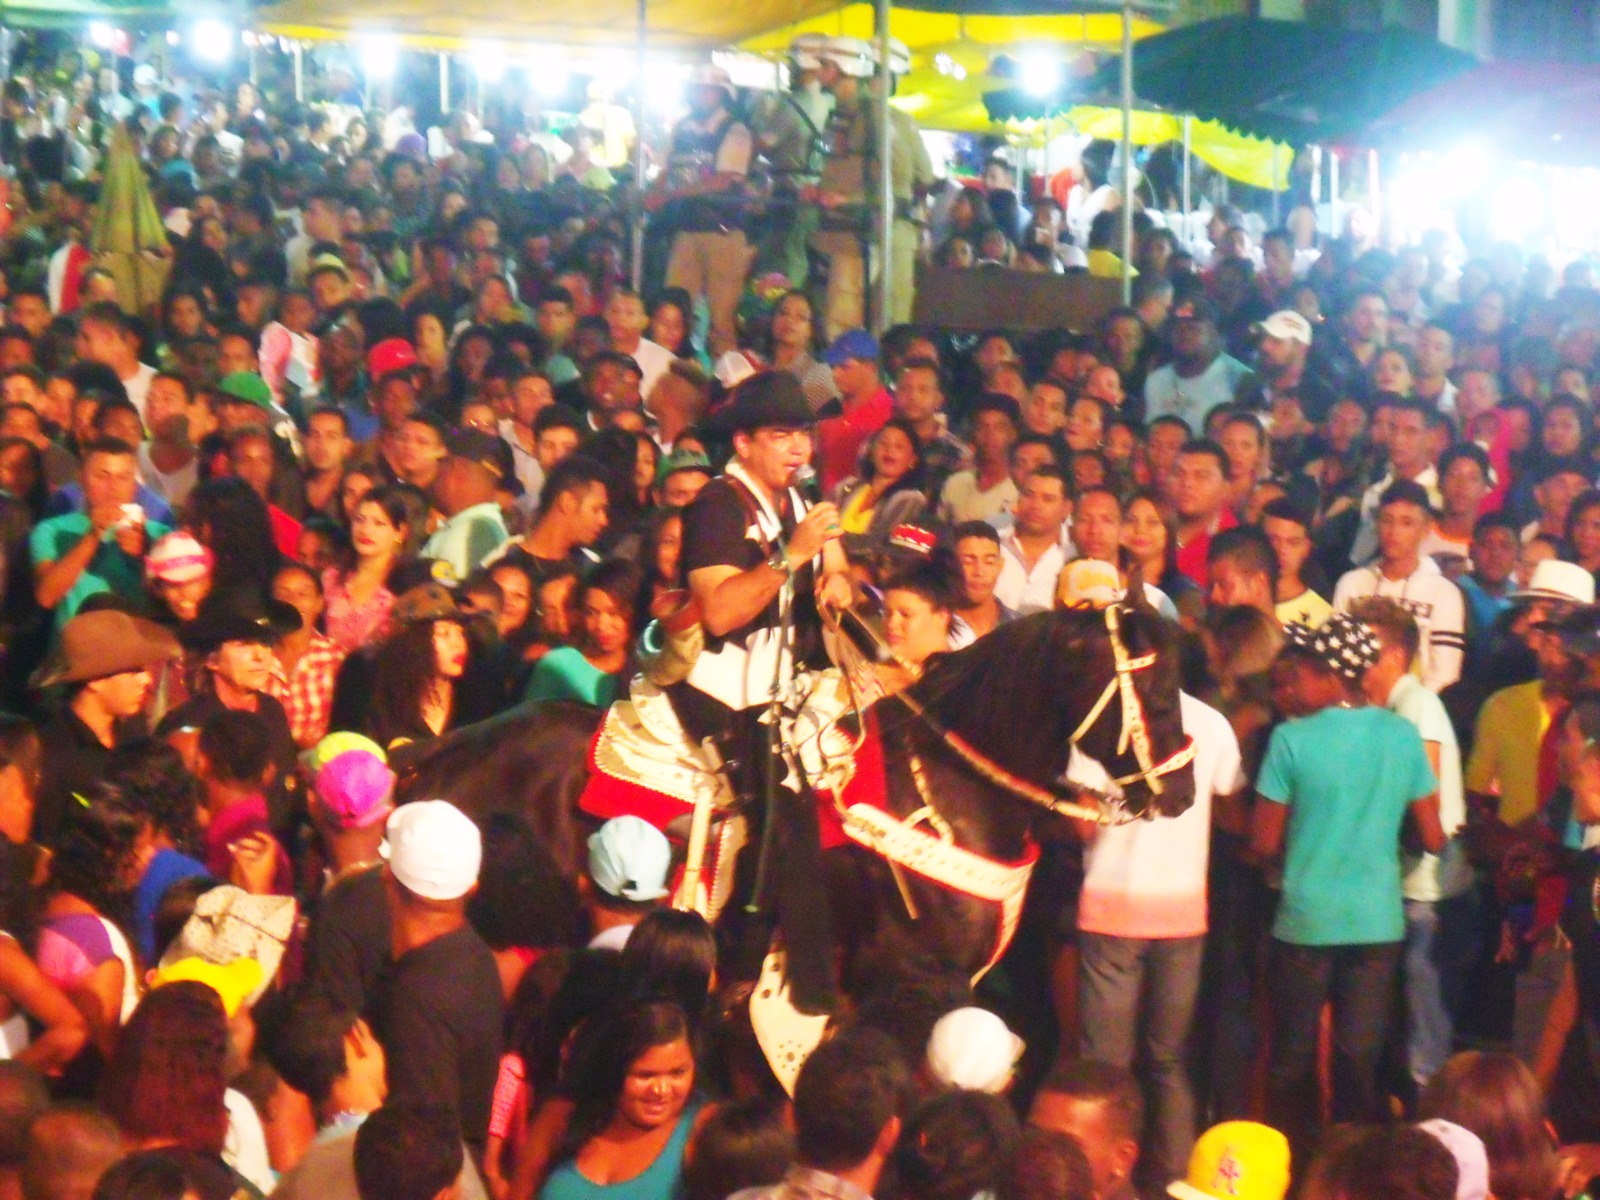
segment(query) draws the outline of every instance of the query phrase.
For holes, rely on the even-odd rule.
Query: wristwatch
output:
[[[787,577],[793,575],[793,569],[790,565],[786,547],[779,545],[773,551],[766,561],[767,566]]]

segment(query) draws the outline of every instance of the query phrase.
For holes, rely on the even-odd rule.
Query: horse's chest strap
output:
[[[889,863],[961,894],[1000,905],[1000,930],[992,955],[973,979],[981,978],[1002,956],[1018,926],[1031,873],[1040,853],[1037,846],[1030,844],[1024,859],[1014,863],[999,862],[963,848],[872,805],[857,802],[840,813],[844,833],[849,839],[887,859]]]

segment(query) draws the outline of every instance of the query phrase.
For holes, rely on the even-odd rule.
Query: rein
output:
[[[1157,655],[1131,656],[1120,634],[1120,606],[1112,604],[1103,610],[1116,670],[1098,699],[1068,740],[1074,747],[1087,735],[1109,706],[1112,698],[1120,696],[1122,716],[1118,753],[1125,753],[1131,743],[1141,770],[1113,780],[1119,788],[1143,781],[1156,796],[1163,792],[1162,777],[1178,771],[1193,761],[1196,750],[1193,738],[1186,736],[1182,748],[1158,764],[1153,761],[1146,715],[1134,683],[1134,674],[1155,665]],[[942,741],[977,774],[1023,800],[1057,814],[1107,825],[1116,822],[1103,806],[1090,806],[1064,799],[1055,792],[1016,776],[942,723],[907,691],[897,697],[930,732]]]

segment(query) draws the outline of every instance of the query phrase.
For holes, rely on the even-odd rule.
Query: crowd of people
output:
[[[0,1019],[0,1196],[133,1200],[225,1197],[786,1200],[1126,1200],[1130,1197],[1525,1200],[1585,1194],[1600,1168],[1600,855],[1599,427],[1590,390],[1600,348],[1600,295],[1587,262],[1555,272],[1509,245],[1456,266],[1442,240],[1385,250],[1362,212],[1322,245],[1302,221],[1253,241],[1240,212],[1216,205],[1208,245],[1183,246],[1148,213],[1135,214],[1136,301],[1082,330],[964,334],[895,323],[880,340],[862,326],[866,271],[844,168],[867,154],[857,90],[877,67],[870,46],[836,38],[796,46],[796,102],[745,126],[724,77],[702,74],[648,206],[662,215],[648,296],[628,287],[622,210],[582,136],[557,175],[539,142],[502,153],[449,131],[443,155],[312,108],[265,112],[253,88],[186,102],[145,65],[129,81],[68,60],[6,85],[0,152],[19,166],[0,266]],[[981,987],[930,962],[885,963],[786,1089],[760,1050],[742,981],[704,918],[668,906],[683,848],[637,815],[599,824],[574,881],[524,818],[394,795],[404,759],[454,731],[528,704],[605,707],[629,692],[648,620],[680,613],[691,595],[707,639],[680,716],[689,733],[757,732],[791,604],[854,609],[884,641],[883,694],[1014,620],[1072,605],[1148,602],[1181,631],[1184,729],[1195,740],[1196,803],[1181,816],[1064,832],[1045,846],[1017,947]],[[171,241],[165,294],[146,312],[87,250],[97,150],[113,125],[131,135]],[[940,252],[1001,262],[1018,181],[1001,171],[949,195]],[[1041,198],[1023,240],[1068,261],[1059,204]],[[897,221],[918,228],[927,163],[905,154]],[[756,305],[744,283],[760,256],[802,264]],[[741,227],[751,171],[774,177],[765,226]],[[1099,216],[1084,266],[1120,271]],[[817,143],[821,89],[839,99],[832,151]]]

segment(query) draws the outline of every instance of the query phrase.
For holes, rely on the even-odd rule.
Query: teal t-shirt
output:
[[[1433,793],[1438,788],[1419,733],[1409,722],[1386,709],[1368,706],[1354,709],[1333,707],[1279,726],[1273,733],[1255,788],[1264,799],[1290,806],[1282,895],[1272,935],[1278,939],[1296,945],[1358,945],[1397,942],[1404,938],[1400,834],[1408,805]]]
[[[602,708],[609,706],[615,698],[616,676],[603,673],[589,662],[580,651],[572,647],[560,647],[549,652],[540,659],[532,672],[525,697],[527,701],[562,700],[579,702]]]
[[[87,567],[55,609],[54,619],[57,630],[66,623],[90,596],[107,591],[134,602],[144,599],[143,561],[124,552],[109,531]],[[61,559],[91,531],[91,523],[86,513],[72,512],[39,522],[30,535],[30,552],[35,567]],[[160,522],[146,520],[146,544],[150,545],[171,530]]]

